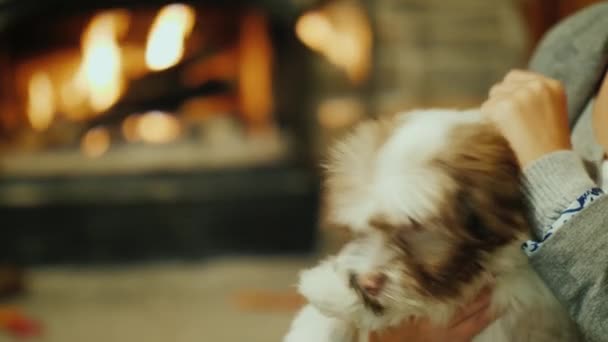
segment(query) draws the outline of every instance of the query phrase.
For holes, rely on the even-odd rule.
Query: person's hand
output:
[[[469,342],[493,322],[498,317],[490,310],[491,296],[490,290],[484,290],[472,303],[458,311],[447,326],[437,326],[431,323],[426,319],[409,320],[405,322],[397,328],[379,333],[372,333],[370,336],[370,342],[442,342],[448,341],[453,342]]]
[[[494,123],[510,144],[515,153],[522,168],[544,155],[555,151],[571,149],[570,133],[568,125],[566,96],[563,87],[559,81],[532,72],[517,70],[508,72],[504,80],[491,88],[488,99],[481,107],[481,111]]]
[[[593,106],[592,122],[594,135],[597,142],[603,147],[605,155],[608,155],[608,130],[606,129],[608,126],[608,71],[607,71],[602,82],[600,89],[597,94]]]

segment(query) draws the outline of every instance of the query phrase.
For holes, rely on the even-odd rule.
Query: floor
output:
[[[13,302],[44,324],[44,336],[27,341],[38,342],[215,342],[234,341],[263,342],[279,341],[287,329],[294,312],[300,303],[292,293],[298,270],[314,263],[315,258],[232,258],[200,264],[171,263],[99,269],[51,268],[30,270],[28,277],[29,293]],[[5,335],[0,335],[0,342],[13,341]]]

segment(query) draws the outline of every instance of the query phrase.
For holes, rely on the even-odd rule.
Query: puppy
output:
[[[478,111],[423,110],[400,114],[389,120],[364,122],[335,147],[326,166],[325,189],[325,216],[333,224],[347,227],[355,236],[338,254],[301,273],[299,290],[310,302],[296,317],[284,342],[338,342],[367,341],[368,333],[394,326],[410,317],[426,317],[438,325],[446,324],[458,308],[472,300],[485,285],[494,284],[491,308],[502,316],[476,337],[475,342],[528,341],[540,342],[577,341],[579,337],[575,327],[564,310],[531,268],[521,248],[522,243],[531,237],[526,207],[520,185],[520,172],[514,155],[507,142],[490,123],[485,122]]]

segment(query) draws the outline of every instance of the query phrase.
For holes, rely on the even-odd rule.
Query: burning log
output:
[[[236,88],[235,82],[231,80],[237,77],[230,71],[224,75],[206,73],[202,71],[208,70],[217,65],[216,60],[221,57],[232,54],[232,50],[222,50],[218,53],[215,49],[202,52],[177,65],[161,71],[147,74],[138,79],[131,81],[125,93],[118,102],[104,113],[89,121],[88,128],[103,124],[110,124],[120,122],[129,115],[138,112],[150,110],[162,110],[173,111],[183,102],[191,98],[217,95],[233,92]],[[197,71],[201,77],[197,79],[190,76],[191,71]],[[207,78],[204,76],[221,77],[224,79],[214,78]]]
[[[134,113],[151,110],[162,110],[171,111],[179,107],[180,104],[186,100],[194,97],[209,96],[231,92],[230,91],[235,87],[229,82],[213,80],[194,88],[179,87],[155,97],[133,102],[121,101],[102,115],[89,121],[87,126],[91,127],[108,124],[117,123],[121,121],[129,115]]]

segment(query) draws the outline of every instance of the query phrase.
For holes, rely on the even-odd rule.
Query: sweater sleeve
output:
[[[608,260],[608,196],[600,196],[566,222],[534,253],[530,255],[531,264],[547,285],[568,310],[571,316],[578,324],[588,341],[604,341],[608,333]],[[524,186],[527,198],[532,208],[534,229],[537,236],[542,236],[546,227],[551,225],[569,205],[584,193],[595,186],[587,174],[581,161],[574,152],[560,151],[545,156],[524,170]]]
[[[565,150],[547,154],[524,169],[524,191],[531,208],[534,232],[537,238],[543,237],[545,229],[558,219],[564,210],[575,200],[586,191],[596,186],[588,175],[580,158],[575,152]]]

